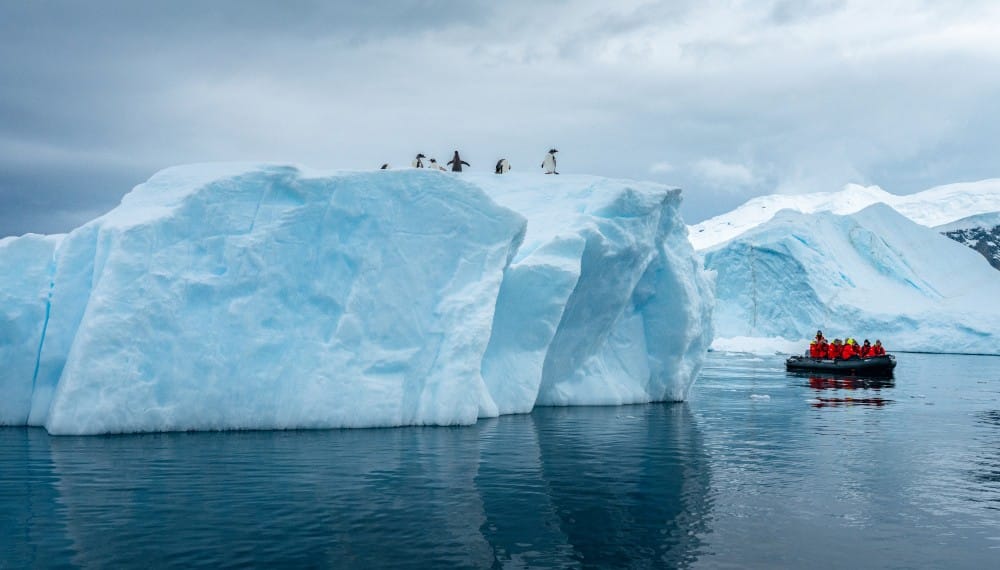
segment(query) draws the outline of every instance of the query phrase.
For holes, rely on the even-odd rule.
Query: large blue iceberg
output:
[[[128,194],[118,208],[64,236],[25,236],[0,240],[0,425],[41,425],[56,435],[180,430],[271,429],[471,424],[481,417],[530,411],[535,405],[621,404],[684,399],[711,341],[712,287],[686,238],[686,228],[678,214],[680,191],[654,184],[576,176],[453,174],[433,171],[315,172],[290,166],[210,164],[168,168]]]

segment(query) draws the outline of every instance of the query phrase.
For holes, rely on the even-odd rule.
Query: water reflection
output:
[[[985,487],[983,495],[991,497],[992,502],[999,504],[996,508],[1000,509],[1000,409],[985,410],[976,414],[977,426],[983,428],[976,439],[981,443],[984,449],[974,460],[976,467],[974,475],[974,482]]]
[[[586,565],[602,567],[623,567],[647,564],[683,567],[697,559],[698,536],[707,530],[709,477],[703,444],[685,405],[621,408],[593,408],[584,419],[567,409],[547,409],[536,415],[535,424],[539,434],[542,474],[548,485],[550,499],[558,514],[560,526],[574,549],[574,559]]]
[[[895,387],[895,380],[891,378],[826,377],[820,376],[810,376],[808,380],[808,386],[814,390],[821,392],[825,390],[872,390],[876,395],[866,396],[858,396],[852,395],[840,397],[831,397],[818,395],[810,400],[811,406],[817,408],[833,407],[862,406],[882,407],[895,402],[890,399],[886,399],[878,395],[880,390]]]
[[[817,408],[845,406],[868,406],[881,407],[894,402],[893,401],[877,397],[869,398],[854,398],[850,397],[840,398],[829,398],[819,397],[810,402],[812,406]]]
[[[0,428],[0,568],[13,567],[49,567],[53,558],[68,560],[71,545],[65,538],[65,521],[59,515],[59,495],[53,484],[54,480],[49,444],[50,438],[42,429]]]
[[[813,389],[818,390],[831,390],[835,389],[852,390],[878,390],[891,388],[895,387],[895,380],[891,378],[868,378],[846,377],[831,377],[811,376],[808,380],[808,386]]]
[[[39,429],[0,429],[0,510],[5,528],[19,529],[0,538],[0,549],[14,566],[69,564],[94,567],[199,566],[469,567],[512,566],[559,567],[684,565],[697,557],[697,533],[705,530],[708,511],[708,469],[699,433],[684,404],[618,408],[548,409],[529,415],[504,417],[467,428],[415,428],[370,430],[165,434],[111,437],[51,438]],[[8,465],[22,465],[23,472],[8,471]]]

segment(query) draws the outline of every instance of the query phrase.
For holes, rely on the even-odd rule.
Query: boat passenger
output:
[[[857,346],[853,338],[849,338],[842,348],[841,359],[845,360],[858,357]]]
[[[827,340],[823,338],[819,345],[819,358],[824,359],[830,358],[829,353],[830,349],[830,345]]]
[[[822,342],[826,340],[821,330],[817,330],[816,337],[815,335],[815,340],[818,342]]]
[[[819,355],[820,351],[820,343],[816,340],[810,341],[809,349],[808,353],[809,357],[816,359],[821,357]]]
[[[828,355],[829,358],[835,360],[840,359],[842,354],[842,341],[838,338],[833,341],[829,348]]]
[[[885,350],[880,340],[877,339],[872,347],[871,352],[872,357],[878,356],[882,356],[886,354]]]
[[[869,340],[865,339],[860,349],[860,354],[861,358],[868,358],[871,354],[872,347]]]

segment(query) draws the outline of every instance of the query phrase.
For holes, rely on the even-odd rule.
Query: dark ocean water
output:
[[[712,354],[688,403],[601,408],[540,409],[531,414],[484,421],[473,427],[281,432],[203,433],[100,437],[49,437],[42,429],[0,428],[0,567],[279,567],[384,568],[519,567],[1000,568],[1000,357],[901,355],[895,381],[884,383],[789,376],[780,359]]]

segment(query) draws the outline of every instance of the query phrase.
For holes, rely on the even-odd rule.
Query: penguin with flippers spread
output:
[[[462,172],[462,165],[471,166],[470,164],[466,162],[461,159],[458,151],[456,150],[454,153],[453,159],[446,164],[452,165],[452,172]]]

